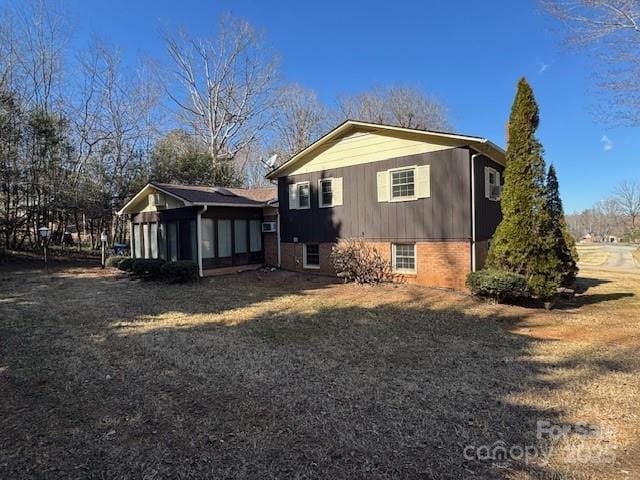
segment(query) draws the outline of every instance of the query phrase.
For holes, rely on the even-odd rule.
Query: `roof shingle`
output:
[[[263,206],[268,202],[277,199],[277,187],[266,187],[250,189],[240,188],[210,187],[204,186],[182,185],[153,182],[150,184],[156,187],[191,203],[198,204],[208,204],[213,203],[217,204]]]

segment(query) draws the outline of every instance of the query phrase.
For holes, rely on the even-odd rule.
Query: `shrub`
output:
[[[124,271],[130,271],[132,270],[132,266],[134,262],[134,258],[126,257],[119,262],[117,266],[119,270]]]
[[[487,269],[469,273],[466,280],[466,284],[473,295],[487,297],[491,298],[500,303],[508,298],[514,299],[528,296],[528,291],[527,278],[521,275],[499,270],[491,269]]]
[[[528,288],[532,296],[544,300],[550,299],[556,295],[561,283],[560,279],[555,280],[547,278],[541,275],[532,275],[528,281]]]
[[[105,262],[105,266],[108,267],[116,268],[122,260],[127,259],[128,257],[117,255],[113,255],[109,257],[108,257]]]
[[[172,261],[164,263],[161,268],[162,276],[166,278],[167,280],[179,283],[183,282],[196,281],[199,277],[199,270],[198,266],[195,262],[187,260],[180,260],[178,261]]]
[[[165,261],[161,259],[138,259],[134,260],[131,268],[133,272],[138,275],[142,275],[147,276],[154,278],[159,277],[161,273],[161,269]]]
[[[340,240],[332,249],[330,257],[334,268],[338,276],[342,278],[347,282],[355,282],[359,284],[376,284],[391,278],[391,266],[388,260],[384,259],[380,254],[377,249],[366,244],[363,240],[355,239]]]

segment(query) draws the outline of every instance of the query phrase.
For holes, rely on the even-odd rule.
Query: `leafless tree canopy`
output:
[[[636,181],[622,181],[614,190],[612,196],[596,202],[592,207],[578,213],[573,213],[566,216],[571,232],[578,240],[587,234],[593,235],[599,240],[604,242],[609,235],[625,237],[630,240],[636,241],[640,240],[640,233],[637,224],[640,213],[640,184]]]
[[[271,121],[270,114],[274,107],[274,93],[277,63],[275,57],[269,54],[263,45],[260,37],[247,21],[237,20],[230,16],[223,16],[218,25],[218,34],[216,38],[193,38],[184,32],[176,36],[165,35],[166,46],[174,67],[173,73],[178,85],[168,84],[167,93],[179,108],[179,117],[183,124],[189,125],[202,140],[215,160],[222,158],[231,158],[252,143]]]
[[[364,93],[340,99],[341,114],[322,103],[315,92],[298,85],[286,85],[280,82],[276,57],[249,23],[227,15],[221,18],[212,38],[195,38],[184,32],[164,34],[170,67],[160,61],[153,70],[147,62],[137,61],[131,68],[124,64],[119,50],[96,39],[80,51],[71,50],[69,39],[74,35],[63,11],[56,8],[57,4],[43,0],[25,0],[0,8],[0,246],[17,248],[37,245],[36,227],[50,226],[54,242],[61,243],[67,230],[82,235],[85,242],[95,246],[103,229],[111,233],[112,241],[126,241],[125,220],[114,213],[150,179],[161,174],[208,183],[260,185],[267,170],[262,160],[278,152],[280,163],[307,146],[345,117],[414,128],[447,129],[446,108],[413,87],[380,87]],[[167,120],[167,104],[175,105],[176,115]],[[170,129],[179,129],[180,138],[165,135]]]
[[[435,99],[429,97],[417,88],[408,86],[389,86],[385,87],[376,87],[370,91],[354,95],[344,95],[338,98],[339,107],[344,118],[393,125],[408,128],[445,131],[451,128],[447,115],[446,107]]]
[[[597,76],[599,85],[606,94],[601,107],[602,113],[609,120],[630,125],[640,125],[640,2],[636,0],[542,0],[543,5],[558,19],[563,22],[568,31],[567,40],[569,44],[593,49],[599,61]]]
[[[328,109],[319,99],[315,91],[307,89],[296,84],[283,87],[280,91],[273,126],[275,134],[275,138],[272,150],[279,155],[279,160],[283,161],[306,147],[325,133],[332,127],[331,123],[335,116]]]
[[[640,215],[640,185],[635,181],[624,181],[614,190],[614,198],[621,212],[628,220],[632,229],[635,230],[637,220]]]

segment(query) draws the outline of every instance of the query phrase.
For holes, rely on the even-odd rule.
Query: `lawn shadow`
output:
[[[580,294],[586,293],[588,289],[599,286],[604,284],[611,283],[609,280],[590,277],[578,276],[575,281],[574,288],[575,293]]]
[[[0,338],[0,383],[2,390],[0,449],[7,459],[0,463],[0,477],[37,478],[54,469],[59,476],[188,478],[509,478],[518,472],[540,478],[563,478],[549,466],[501,457],[504,447],[532,447],[543,453],[548,445],[535,435],[538,420],[556,424],[563,413],[559,408],[536,409],[524,400],[562,387],[547,377],[549,367],[530,353],[540,340],[507,332],[499,325],[522,320],[496,308],[484,312],[474,300],[461,294],[454,303],[444,301],[452,294],[413,287],[384,286],[349,290],[347,297],[331,278],[282,273],[249,273],[206,280],[194,285],[170,285],[124,281],[88,273],[49,278],[27,278],[0,294]],[[500,459],[483,458],[497,452]]]

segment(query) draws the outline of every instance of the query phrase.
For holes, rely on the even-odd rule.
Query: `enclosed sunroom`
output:
[[[129,216],[131,247],[131,257],[136,258],[159,258],[171,261],[180,260],[191,260],[198,263],[201,275],[219,268],[249,265],[260,265],[265,263],[264,244],[267,237],[276,235],[275,220],[277,213],[277,193],[275,188],[246,189],[179,185],[158,183],[149,183],[117,213]]]

